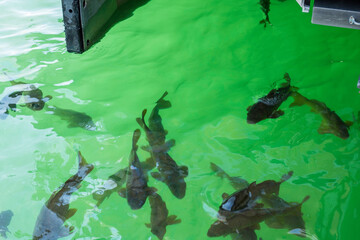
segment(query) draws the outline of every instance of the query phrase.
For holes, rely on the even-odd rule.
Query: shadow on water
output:
[[[123,21],[133,16],[134,15],[134,11],[150,2],[150,0],[123,0],[118,1],[118,8],[115,12],[99,32],[94,41],[94,45],[100,41],[110,29],[118,23]],[[120,3],[123,2],[125,3]]]

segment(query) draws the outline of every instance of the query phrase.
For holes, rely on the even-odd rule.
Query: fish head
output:
[[[220,207],[221,210],[228,211],[235,211],[243,209],[246,207],[251,199],[251,193],[247,190],[249,189],[244,189],[240,191],[238,191],[232,194],[223,201]]]
[[[169,183],[167,184],[170,190],[173,194],[173,195],[179,199],[180,199],[184,198],[186,191],[186,184],[183,178],[179,178],[178,180],[174,181],[169,181]]]
[[[347,139],[349,136],[348,128],[345,124],[345,126],[341,126],[336,129],[336,131],[334,131],[334,134],[338,137],[342,138],[343,139]]]
[[[39,111],[43,109],[45,105],[45,102],[41,100],[38,100],[40,101],[27,103],[26,102],[26,106],[30,109],[34,111]]]

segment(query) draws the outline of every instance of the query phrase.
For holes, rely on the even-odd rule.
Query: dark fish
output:
[[[68,123],[68,128],[72,128],[79,127],[85,129],[85,130],[94,131],[96,130],[96,126],[93,121],[92,118],[85,113],[83,113],[68,109],[63,109],[58,107],[52,106],[47,108],[47,110],[51,111],[54,115],[58,116],[63,120],[67,121]]]
[[[263,197],[263,202],[272,208],[279,209],[286,208],[290,208],[294,206],[293,211],[289,211],[285,214],[279,215],[266,219],[265,222],[269,227],[279,229],[289,229],[287,230],[300,229],[305,230],[305,223],[302,217],[301,207],[303,202],[307,200],[309,197],[305,198],[301,204],[295,203],[293,202],[289,203],[285,201],[281,198],[275,195],[270,195],[272,196],[267,196]],[[297,235],[295,231],[295,235],[303,236],[303,234],[298,234]]]
[[[168,101],[164,100],[164,97],[168,94],[165,92],[162,97],[158,100],[156,105],[153,110],[149,118],[149,128],[146,124],[144,119],[146,114],[146,108],[142,113],[142,118],[138,118],[136,119],[139,125],[143,128],[146,133],[148,142],[150,146],[142,149],[150,152],[152,159],[156,162],[157,168],[159,172],[152,172],[151,175],[156,179],[165,183],[169,188],[173,195],[180,199],[185,196],[186,188],[186,184],[184,179],[188,174],[188,168],[185,166],[178,166],[174,160],[170,156],[167,152],[169,151],[172,146],[174,146],[175,142],[174,140],[170,140],[165,143],[165,138],[167,133],[164,129],[162,124],[162,120],[159,114],[159,110],[162,109],[169,108],[172,104]]]
[[[325,103],[315,100],[310,100],[303,96],[297,92],[295,92],[290,95],[294,98],[294,102],[289,106],[292,107],[297,106],[308,105],[311,109],[311,111],[315,113],[321,115],[322,121],[318,130],[318,134],[326,134],[328,133],[333,134],[338,137],[344,139],[348,139],[349,135],[348,129],[353,123],[349,121],[344,122],[336,113],[328,108]]]
[[[43,109],[45,105],[46,102],[52,99],[52,96],[48,95],[44,97],[43,96],[43,92],[33,84],[26,84],[22,82],[19,82],[11,81],[12,86],[13,85],[24,85],[24,89],[22,92],[22,96],[24,97],[25,105],[30,109],[34,111],[39,111]]]
[[[6,233],[9,232],[8,227],[13,216],[13,212],[10,210],[5,210],[7,211],[2,211],[0,214],[0,234],[3,238],[7,238]]]
[[[248,187],[249,185],[249,183],[245,180],[239,177],[232,177],[228,175],[225,171],[215,164],[211,162],[210,165],[211,169],[216,173],[216,175],[222,178],[227,178],[230,182],[234,189],[235,188],[237,190],[241,190]]]
[[[265,96],[259,99],[257,103],[247,108],[248,113],[247,114],[247,123],[251,124],[255,124],[259,122],[268,118],[277,118],[283,115],[285,113],[281,110],[277,110],[280,106],[290,95],[292,93],[298,89],[290,85],[291,80],[288,73],[285,73],[284,78],[287,82],[284,86],[278,89],[273,89]]]
[[[220,207],[220,210],[227,211],[237,211],[246,208],[250,208],[257,204],[257,199],[267,195],[271,195],[273,194],[278,195],[279,193],[281,183],[287,180],[292,176],[293,172],[291,171],[281,177],[283,178],[278,182],[271,180],[267,180],[258,184],[255,182],[252,183],[246,188],[235,192],[229,196],[227,194],[223,194],[224,199]]]
[[[296,210],[301,205],[310,198],[307,195],[300,204],[296,204],[282,207],[283,208],[263,208],[264,204],[258,204],[251,208],[247,208],[237,211],[224,211],[220,210],[219,213],[218,220],[212,225],[208,231],[208,237],[215,237],[225,235],[225,236],[232,233],[236,233],[240,232],[245,229],[257,229],[259,223],[275,216],[288,215]]]
[[[64,222],[71,217],[76,213],[77,209],[69,209],[70,196],[79,188],[81,183],[88,174],[92,171],[94,167],[92,164],[88,164],[81,154],[82,153],[78,152],[79,165],[78,172],[67,180],[62,186],[60,190],[55,191],[43,207],[37,219],[33,234],[33,240],[55,240],[64,237],[69,236],[73,232],[74,227],[64,226]]]
[[[151,208],[151,219],[150,224],[146,224],[147,227],[151,228],[151,232],[155,235],[161,240],[162,240],[166,232],[166,227],[169,225],[180,223],[181,221],[182,220],[176,218],[178,217],[174,215],[168,216],[168,211],[165,203],[162,199],[158,194],[154,193],[153,195],[149,196],[149,200]]]
[[[154,188],[149,188],[147,184],[148,179],[146,174],[143,170],[136,152],[138,148],[137,143],[140,137],[141,133],[139,129],[136,129],[133,135],[132,148],[129,159],[129,165],[127,178],[126,185],[126,189],[127,190],[123,189],[119,192],[120,196],[126,197],[129,205],[133,210],[139,209],[143,206],[146,201],[147,197],[157,190]]]
[[[264,24],[264,26],[265,28],[267,23],[271,24],[269,18],[269,14],[268,16],[270,9],[270,0],[260,0],[259,4],[261,5],[261,9],[264,13],[266,17],[266,18],[260,21],[260,24]]]
[[[102,187],[93,193],[93,199],[97,200],[97,204],[95,204],[99,207],[105,199],[111,197],[109,196],[115,192],[119,192],[119,191],[126,180],[127,168],[123,169],[121,169],[117,172],[109,177],[109,178],[103,187]]]

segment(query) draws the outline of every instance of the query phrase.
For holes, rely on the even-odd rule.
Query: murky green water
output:
[[[270,90],[274,82],[280,80],[286,71],[304,96],[324,102],[344,120],[352,120],[352,114],[359,110],[360,100],[356,84],[359,75],[360,53],[358,45],[360,31],[320,26],[310,24],[311,14],[303,14],[295,1],[272,1],[270,19],[273,25],[264,29],[258,22],[264,17],[257,1],[196,1],[182,0],[174,2],[153,0],[135,11],[133,16],[115,25],[98,44],[82,55],[66,53],[60,1],[48,1],[0,0],[0,71],[19,81],[38,85],[45,94],[54,97],[47,105],[86,113],[92,117],[98,131],[88,131],[81,128],[68,128],[67,122],[45,110],[36,112],[22,106],[0,123],[0,167],[1,185],[0,210],[12,209],[14,215],[8,233],[8,239],[31,239],[36,219],[42,206],[54,191],[77,170],[75,149],[80,149],[88,162],[93,163],[95,168],[72,197],[71,207],[79,210],[66,223],[75,227],[75,233],[67,239],[157,239],[145,225],[150,219],[150,208],[147,202],[141,210],[132,211],[125,200],[114,194],[97,209],[91,195],[111,174],[128,165],[132,133],[138,126],[135,120],[144,108],[152,109],[156,101],[166,89],[173,107],[161,112],[165,128],[169,131],[168,139],[176,139],[176,145],[169,153],[178,163],[189,167],[186,197],[180,200],[172,195],[165,184],[149,178],[149,185],[157,188],[171,214],[175,214],[182,220],[181,224],[168,226],[165,239],[207,239],[207,230],[215,220],[222,193],[233,191],[228,181],[216,177],[209,167],[210,162],[216,163],[233,176],[241,176],[249,181],[278,180],[285,173],[293,169],[295,175],[281,187],[280,196],[286,200],[300,202],[307,194],[311,197],[302,207],[307,232],[322,240],[342,239],[358,239],[360,185],[359,142],[359,124],[352,125],[349,139],[343,140],[332,135],[319,135],[316,131],[322,120],[306,107],[289,109],[290,99],[281,106],[286,115],[274,120],[267,120],[253,126],[246,123],[246,108]],[[299,239],[283,230],[269,229],[263,222],[256,234],[265,240],[276,239]],[[10,85],[8,76],[1,75],[0,88],[5,92]],[[144,161],[149,154],[139,149],[139,158]],[[140,145],[147,144],[143,133]]]

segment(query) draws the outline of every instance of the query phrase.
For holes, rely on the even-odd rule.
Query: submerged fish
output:
[[[273,180],[267,180],[258,184],[255,182],[251,183],[247,188],[237,191],[230,195],[222,194],[224,199],[220,207],[220,210],[227,211],[237,211],[242,209],[251,207],[256,205],[258,198],[262,198],[264,196],[273,195],[271,194],[279,195],[280,186],[283,182],[287,180],[292,176],[293,172],[291,171],[286,174],[282,176],[281,181],[277,182]]]
[[[146,174],[143,170],[136,152],[138,148],[137,143],[140,137],[141,133],[139,129],[137,129],[134,131],[132,143],[132,148],[129,159],[129,165],[127,179],[126,184],[126,188],[119,191],[120,196],[126,197],[129,205],[133,210],[139,209],[143,206],[146,201],[147,197],[157,191],[155,188],[149,188],[147,184],[148,179]]]
[[[8,227],[8,226],[10,223],[13,216],[13,212],[10,210],[5,210],[7,211],[2,211],[0,214],[0,236],[4,237],[2,238],[7,238],[7,237],[6,233],[9,232]]]
[[[259,122],[268,118],[277,118],[283,115],[285,113],[281,110],[277,110],[280,106],[290,95],[292,93],[298,89],[298,88],[290,86],[290,82],[291,80],[288,73],[285,73],[284,78],[287,81],[285,85],[278,89],[273,89],[265,96],[259,99],[258,98],[258,102],[247,108],[248,113],[247,114],[247,123],[251,124],[255,124]]]
[[[285,214],[279,215],[269,218],[265,220],[266,225],[272,228],[281,229],[289,229],[287,230],[300,229],[305,230],[305,223],[303,219],[301,210],[302,204],[295,203],[293,202],[289,203],[285,201],[281,198],[275,195],[270,195],[272,196],[267,196],[263,197],[263,202],[268,205],[272,208],[278,209],[285,208],[292,208],[290,207],[295,206],[294,210],[288,212]],[[303,202],[310,198],[308,197],[303,200]],[[303,236],[302,234],[298,234],[294,233],[296,235]]]
[[[182,220],[176,218],[178,217],[174,215],[168,216],[168,211],[165,203],[162,199],[158,194],[155,193],[150,196],[149,195],[149,200],[151,208],[151,219],[150,224],[146,224],[147,227],[151,228],[151,232],[155,235],[161,240],[162,240],[166,232],[166,227],[169,225],[180,223],[181,221]]]
[[[21,93],[24,98],[25,106],[34,111],[39,111],[43,109],[45,105],[46,102],[52,99],[52,96],[48,95],[44,97],[43,96],[43,92],[33,84],[28,84],[21,82],[10,81],[13,86],[16,85],[23,85],[24,87],[23,91]]]
[[[208,232],[208,237],[215,237],[225,235],[225,236],[232,233],[238,233],[246,229],[254,229],[254,230],[259,228],[259,223],[268,219],[271,218],[275,219],[274,216],[287,216],[296,211],[303,203],[309,199],[307,195],[301,203],[297,203],[293,205],[284,206],[281,208],[263,208],[264,204],[257,204],[250,208],[245,208],[241,210],[235,211],[219,211],[219,220],[212,224]]]
[[[181,199],[185,196],[186,188],[186,184],[184,179],[188,174],[188,168],[185,166],[178,166],[168,153],[171,147],[174,146],[175,142],[174,140],[170,140],[165,143],[165,138],[167,133],[164,129],[162,124],[162,120],[159,114],[159,110],[162,109],[169,108],[172,104],[168,101],[164,100],[164,97],[168,94],[165,92],[161,98],[155,103],[157,103],[152,112],[149,118],[149,126],[147,126],[145,122],[146,108],[142,113],[142,118],[138,118],[136,119],[139,125],[143,128],[146,133],[148,142],[150,146],[143,148],[145,150],[150,152],[152,159],[156,162],[157,168],[159,172],[152,172],[151,175],[156,179],[165,183],[169,188],[173,195],[180,199]]]
[[[211,169],[215,172],[216,172],[216,175],[222,178],[227,178],[230,182],[234,189],[241,190],[248,187],[249,185],[249,183],[245,180],[239,177],[232,177],[228,175],[225,171],[215,164],[211,162],[210,165]]]
[[[290,95],[294,98],[294,102],[289,106],[292,107],[297,106],[308,105],[311,109],[311,111],[315,113],[321,115],[322,121],[318,130],[318,134],[325,134],[329,133],[334,135],[343,139],[347,139],[349,136],[348,128],[353,124],[349,121],[344,122],[336,113],[328,108],[325,103],[315,100],[310,100],[303,96],[299,92],[295,92]]]
[[[266,18],[260,21],[260,24],[264,24],[264,26],[265,28],[267,23],[271,24],[269,19],[270,5],[270,0],[260,0],[259,4],[261,5],[261,9],[264,13],[266,17]]]
[[[96,130],[96,126],[93,121],[92,118],[85,113],[83,113],[68,109],[63,109],[58,107],[52,106],[47,108],[47,110],[51,111],[53,115],[59,116],[62,120],[64,120],[68,122],[68,128],[72,128],[79,127],[85,129],[85,130],[94,131]]]
[[[254,230],[255,229],[249,228],[242,230],[237,233],[234,233],[230,234],[232,240],[257,240],[257,236]]]
[[[62,186],[60,190],[55,191],[43,207],[37,219],[33,234],[33,240],[55,240],[64,237],[69,236],[73,232],[74,227],[64,226],[64,222],[71,217],[76,213],[77,209],[69,209],[70,197],[79,188],[81,183],[88,174],[92,171],[94,167],[92,164],[88,164],[81,154],[82,153],[78,152],[79,165],[78,172],[67,180]]]
[[[106,183],[99,189],[92,194],[93,198],[93,199],[97,200],[97,204],[95,204],[99,207],[105,199],[111,197],[109,196],[115,192],[119,192],[119,191],[126,180],[127,168],[123,169],[121,169],[114,174],[110,176]]]

